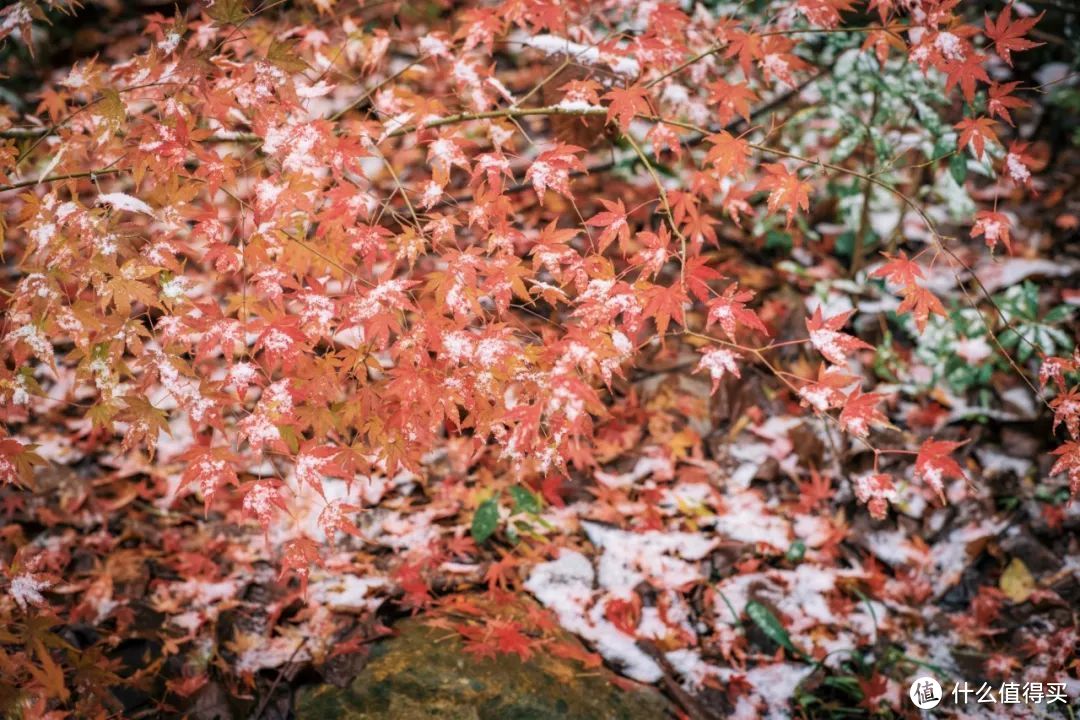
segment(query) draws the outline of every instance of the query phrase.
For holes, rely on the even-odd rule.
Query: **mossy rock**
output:
[[[587,669],[572,660],[561,659],[538,650],[527,662],[512,654],[482,659],[464,651],[462,642],[453,633],[424,625],[421,620],[411,619],[398,624],[398,635],[377,645],[365,670],[344,690],[328,684],[300,689],[296,703],[297,720],[420,720],[434,718],[445,720],[659,720],[669,716],[665,699],[653,688],[642,686],[626,690],[612,682],[614,675],[606,669]]]

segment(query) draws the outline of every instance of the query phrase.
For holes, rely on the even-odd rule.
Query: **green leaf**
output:
[[[806,544],[799,539],[791,544],[786,554],[786,558],[789,562],[796,563],[801,562],[805,556],[806,548]]]
[[[773,229],[771,229],[766,233],[765,248],[769,250],[775,250],[790,251],[793,246],[792,236],[790,234]]]
[[[967,161],[965,154],[957,153],[950,158],[949,163],[949,167],[950,173],[957,184],[962,186],[967,176]]]
[[[768,607],[755,600],[751,600],[747,605],[745,611],[750,618],[765,634],[771,640],[787,650],[794,655],[801,656],[802,654],[794,646],[788,633],[779,620]]]
[[[535,514],[540,512],[541,508],[540,503],[535,494],[520,486],[512,486],[509,491],[514,503],[513,513],[517,513],[526,512]]]
[[[479,544],[485,542],[494,532],[497,526],[499,519],[498,505],[496,499],[488,499],[479,505],[474,515],[471,526],[471,533],[475,541]]]

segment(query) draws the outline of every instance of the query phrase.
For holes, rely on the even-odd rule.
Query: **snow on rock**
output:
[[[362,577],[351,574],[332,574],[315,572],[309,581],[308,590],[309,596],[312,601],[323,604],[334,610],[375,612],[382,604],[386,597],[372,596],[370,592],[386,585],[388,581],[379,577]]]

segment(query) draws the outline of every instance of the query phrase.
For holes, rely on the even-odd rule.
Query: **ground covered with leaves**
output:
[[[298,692],[321,683],[346,686],[412,615],[478,658],[556,656],[587,677],[606,665],[616,686],[656,685],[669,697],[672,715],[693,719],[915,717],[911,681],[932,676],[944,687],[943,717],[1074,717],[1080,705],[1080,353],[1076,351],[1080,218],[1076,13],[1065,6],[918,0],[808,0],[740,3],[344,2],[181,3],[173,18],[122,5],[21,0],[0,10],[0,185],[4,307],[0,344],[0,708],[13,718],[292,718]]]

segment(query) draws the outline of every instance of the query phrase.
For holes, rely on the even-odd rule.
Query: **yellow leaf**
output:
[[[1022,603],[1036,590],[1036,581],[1024,563],[1018,558],[1013,558],[999,579],[999,586],[1003,593],[1015,603]]]

